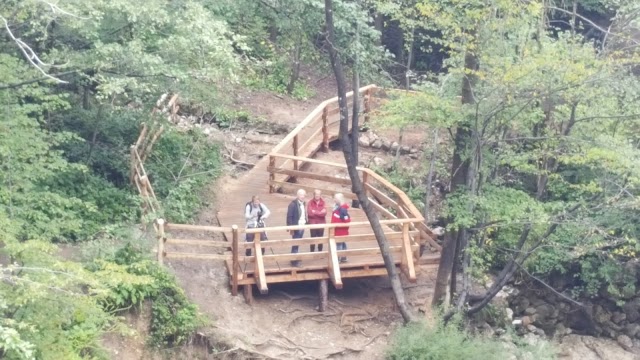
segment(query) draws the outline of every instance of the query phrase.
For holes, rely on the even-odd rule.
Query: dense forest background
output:
[[[297,98],[307,98],[314,88],[300,75],[304,69],[331,74],[327,46],[338,50],[350,80],[416,90],[389,103],[380,113],[385,122],[399,128],[416,123],[427,124],[434,132],[424,134],[426,140],[445,133],[448,146],[435,152],[436,165],[426,158],[423,169],[409,174],[401,168],[384,170],[422,206],[428,206],[429,183],[436,178],[447,192],[443,213],[434,215],[447,227],[435,301],[449,306],[449,316],[477,314],[514,277],[532,277],[570,299],[605,298],[614,308],[637,302],[640,164],[638,55],[640,7],[635,1],[615,0],[564,1],[458,0],[334,0],[336,43],[327,43],[324,2],[313,0],[147,0],[144,5],[128,0],[6,0],[0,9],[0,236],[0,358],[74,359],[107,357],[98,342],[105,331],[126,330],[119,315],[149,299],[152,307],[150,347],[165,348],[183,344],[203,322],[171,275],[151,261],[133,225],[140,220],[138,197],[130,190],[128,152],[143,123],[167,121],[152,111],[161,95],[179,93],[184,111],[193,111],[220,127],[253,120],[230,106],[230,95],[238,88],[262,89]],[[223,159],[218,145],[196,130],[178,131],[169,124],[147,162],[165,217],[177,222],[189,221],[203,204],[198,191],[220,174]],[[75,262],[59,257],[60,244],[82,245],[82,257]],[[472,293],[471,282],[494,279],[485,294]],[[399,348],[410,350],[421,339],[413,337]]]

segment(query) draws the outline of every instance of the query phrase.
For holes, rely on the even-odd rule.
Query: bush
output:
[[[460,322],[455,320],[445,325],[441,320],[432,326],[422,323],[411,324],[398,330],[393,340],[392,346],[388,351],[386,357],[391,360],[501,360],[510,358],[510,354],[516,359],[526,359],[537,360],[552,359],[553,355],[545,342],[537,346],[533,346],[520,343],[516,344],[510,348],[508,343],[494,339],[475,336],[462,329]]]
[[[145,258],[142,252],[130,244],[128,244],[117,252],[110,262],[101,262],[97,263],[97,269],[103,270],[113,264],[125,267],[125,271],[135,277],[136,281],[121,282],[114,287],[103,303],[104,310],[111,311],[139,306],[145,301],[151,301],[151,335],[148,342],[151,346],[161,348],[176,346],[185,343],[194,332],[203,322],[198,315],[196,306],[187,299],[183,291],[178,285],[175,278],[155,262]]]

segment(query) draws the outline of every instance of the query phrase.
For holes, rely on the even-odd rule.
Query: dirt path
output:
[[[189,260],[169,260],[166,264],[176,275],[189,298],[199,306],[200,310],[212,323],[206,331],[208,335],[234,347],[246,349],[257,355],[281,359],[313,359],[334,358],[357,359],[382,359],[395,328],[401,324],[401,318],[395,308],[387,277],[345,281],[344,290],[330,289],[330,309],[324,313],[317,312],[317,282],[270,285],[269,295],[256,295],[253,306],[246,305],[242,296],[231,297],[226,270],[221,262]],[[326,86],[320,86],[326,91],[319,91],[313,99],[306,101],[297,101],[259,92],[250,92],[240,95],[238,106],[272,123],[294,126],[322,101],[333,96]],[[210,205],[201,212],[195,223],[205,225],[216,224],[217,200],[233,186],[235,177],[242,176],[235,169],[215,183],[205,192]],[[431,296],[435,274],[435,267],[420,268],[417,284],[406,284],[408,300],[417,312]],[[278,136],[271,136],[270,141],[258,144],[253,140],[234,143],[234,152],[239,156],[269,150]]]

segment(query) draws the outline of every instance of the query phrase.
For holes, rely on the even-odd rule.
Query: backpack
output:
[[[259,206],[258,218],[258,222],[260,221],[262,216],[264,212],[264,209],[262,203],[260,203]],[[245,206],[245,213],[246,211],[246,207],[249,206],[252,208],[252,202],[247,202]]]

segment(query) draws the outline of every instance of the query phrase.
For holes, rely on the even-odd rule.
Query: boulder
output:
[[[391,144],[388,140],[384,139],[381,142],[381,149],[385,151],[389,151],[391,148]]]
[[[400,147],[399,143],[394,141],[390,146],[390,150],[395,153],[399,148]]]
[[[512,309],[507,307],[505,310],[506,320],[507,322],[511,322],[513,319],[513,315],[514,313]]]
[[[400,149],[400,153],[403,154],[409,154],[411,150],[411,147],[407,146],[402,146]]]
[[[409,154],[416,154],[420,151],[417,148],[413,147],[411,149],[410,147]]]
[[[615,324],[619,324],[622,322],[626,319],[626,314],[622,312],[614,312],[612,315],[612,320]]]
[[[410,158],[415,160],[419,158],[418,154],[416,153],[411,154],[409,156]]]
[[[616,339],[619,345],[623,348],[628,351],[632,351],[633,347],[633,341],[628,336],[624,335],[619,335]]]
[[[524,312],[525,315],[531,315],[536,314],[536,308],[532,307],[529,307],[525,309]]]
[[[628,336],[632,338],[636,337],[640,337],[640,324],[636,323],[628,323],[623,329],[622,331]]]
[[[374,157],[373,160],[374,165],[377,167],[382,167],[386,165],[386,161],[383,159],[379,157]]]
[[[370,146],[371,142],[370,138],[365,134],[363,134],[359,137],[358,141],[358,145],[362,147],[366,147]]]
[[[622,307],[623,311],[626,315],[626,319],[630,322],[635,322],[640,319],[640,298],[636,298],[631,301],[625,303]]]
[[[530,303],[528,298],[524,297],[520,297],[516,302],[515,311],[516,314],[521,314],[529,307]]]
[[[378,139],[375,139],[371,144],[370,146],[375,149],[381,149],[382,147],[382,140]]]
[[[594,309],[594,319],[597,323],[602,324],[604,324],[611,320],[611,314],[601,306],[597,305]]]

